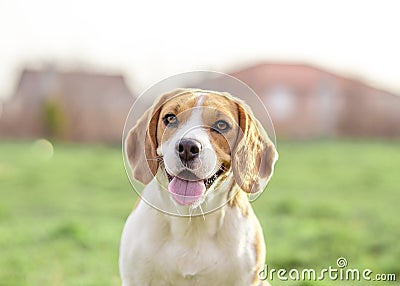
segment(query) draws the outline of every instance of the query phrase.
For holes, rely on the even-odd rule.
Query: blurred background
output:
[[[186,2],[182,1],[0,1],[0,285],[119,285],[118,250],[122,227],[137,198],[124,171],[120,146],[125,119],[135,99],[154,83],[174,74],[195,70],[212,70],[229,74],[248,84],[259,96],[269,111],[275,129],[280,157],[275,174],[265,193],[252,204],[264,228],[267,245],[267,262],[270,268],[325,268],[336,265],[336,258],[346,257],[350,268],[370,268],[375,273],[395,273],[399,282],[400,268],[400,221],[398,207],[400,195],[400,65],[398,32],[400,4],[396,1],[255,1],[240,5],[225,1]],[[341,281],[293,282],[274,281],[273,285],[341,285]],[[223,89],[224,80],[203,78],[201,82],[207,81],[218,90]],[[383,285],[399,285],[394,282],[379,282]]]

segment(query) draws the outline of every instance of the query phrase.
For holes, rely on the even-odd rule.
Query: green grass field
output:
[[[120,148],[94,145],[79,145],[55,144],[54,157],[44,161],[31,142],[0,142],[0,285],[120,285],[118,270],[118,255],[120,235],[126,218],[133,207],[136,197],[125,174]],[[267,260],[269,268],[313,268],[317,270],[331,266],[336,268],[336,259],[344,256],[349,262],[348,268],[370,269],[375,273],[396,273],[398,282],[400,278],[400,142],[356,141],[279,142],[278,150],[280,155],[275,174],[266,192],[252,204],[264,228],[267,245]],[[307,282],[279,281],[275,280],[272,285],[398,285],[393,282],[358,282],[328,281]]]

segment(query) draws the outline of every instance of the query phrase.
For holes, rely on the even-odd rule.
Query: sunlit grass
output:
[[[118,252],[120,235],[126,218],[133,207],[136,197],[130,186],[124,170],[120,148],[94,145],[76,145],[54,144],[54,153],[50,159],[43,159],[30,142],[21,143],[1,142],[0,150],[0,285],[120,285],[118,270]],[[319,142],[285,142],[279,144],[280,159],[277,164],[275,174],[266,191],[253,205],[264,229],[267,245],[267,261],[270,268],[311,268],[320,269],[336,265],[336,259],[341,256],[346,257],[351,268],[370,268],[375,272],[400,274],[400,246],[398,240],[400,236],[399,200],[400,147],[398,142],[323,141]],[[316,285],[308,283],[294,283],[274,281],[273,285]],[[334,282],[324,281],[317,285],[344,285],[340,281]]]

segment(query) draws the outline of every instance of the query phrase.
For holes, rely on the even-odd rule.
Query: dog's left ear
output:
[[[242,190],[248,193],[256,193],[263,190],[261,188],[267,183],[273,173],[275,163],[278,158],[278,154],[274,145],[268,137],[260,122],[256,119],[248,106],[243,102],[237,102],[239,125],[240,128],[233,154],[232,165],[233,172],[236,183],[240,186]]]

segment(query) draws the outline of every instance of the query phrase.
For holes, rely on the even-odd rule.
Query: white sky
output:
[[[11,94],[18,74],[25,65],[35,66],[48,62],[55,62],[65,67],[75,66],[124,73],[135,91],[140,92],[151,84],[167,76],[193,69],[211,69],[224,72],[236,66],[265,61],[286,61],[307,62],[337,72],[363,79],[374,85],[400,93],[400,1],[373,0],[367,1],[215,1],[149,1],[126,1],[116,0],[108,1],[70,0],[66,1],[44,0],[9,1],[0,0],[0,97]]]

